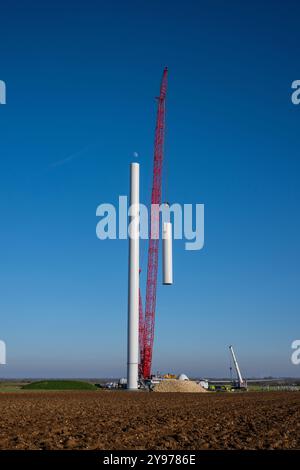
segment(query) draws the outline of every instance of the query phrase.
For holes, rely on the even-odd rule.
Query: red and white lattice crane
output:
[[[161,203],[162,185],[162,174],[164,151],[165,117],[165,103],[167,87],[167,81],[168,69],[164,68],[160,90],[160,94],[157,98],[157,116],[155,134],[153,176],[151,200],[151,205],[150,230],[148,253],[147,278],[146,291],[145,314],[143,311],[141,291],[139,297],[139,334],[140,356],[139,372],[141,377],[145,379],[150,378],[151,374],[152,357],[154,337],[155,316],[157,281],[159,245],[160,221],[160,214],[158,208]]]

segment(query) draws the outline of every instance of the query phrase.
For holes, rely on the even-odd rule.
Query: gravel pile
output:
[[[206,392],[206,390],[198,384],[196,382],[188,380],[189,381],[182,381],[174,379],[172,380],[164,380],[160,382],[161,383],[155,385],[154,390],[156,392],[173,392],[194,393],[201,393]]]

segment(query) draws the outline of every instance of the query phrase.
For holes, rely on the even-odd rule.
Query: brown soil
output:
[[[190,394],[133,392],[99,392],[37,392],[1,393],[0,398],[0,449],[104,449],[108,450],[139,449],[192,449],[243,449],[300,448],[300,392],[279,392],[222,394],[204,393]]]

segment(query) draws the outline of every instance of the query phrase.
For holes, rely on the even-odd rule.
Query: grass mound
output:
[[[23,390],[98,390],[93,384],[86,382],[81,381],[65,380],[47,380],[43,381],[33,382],[24,386],[23,385]]]

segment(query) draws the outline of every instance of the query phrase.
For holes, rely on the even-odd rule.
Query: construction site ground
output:
[[[102,449],[107,450],[140,449],[162,450],[181,449],[191,450],[210,449],[291,449],[300,448],[300,392],[191,393],[162,393],[115,391],[98,391],[94,392],[5,392],[0,394],[0,449]]]

